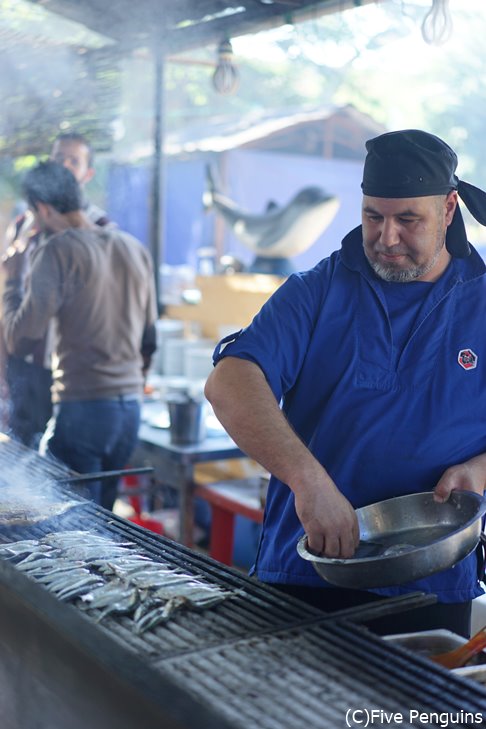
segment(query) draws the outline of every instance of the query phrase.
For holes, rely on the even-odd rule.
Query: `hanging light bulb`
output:
[[[217,64],[212,78],[213,86],[218,93],[225,95],[233,94],[237,89],[239,85],[239,74],[237,69],[233,62],[233,51],[231,43],[229,39],[224,39],[220,44],[217,50]]]
[[[432,0],[432,7],[424,18],[422,25],[422,35],[426,43],[433,45],[440,45],[444,43],[450,38],[452,31],[452,22],[449,9],[449,0]]]

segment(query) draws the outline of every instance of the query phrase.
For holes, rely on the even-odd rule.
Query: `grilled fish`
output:
[[[134,543],[116,541],[103,536],[84,531],[69,531],[46,534],[40,541],[30,540],[0,546],[0,557],[4,556],[13,561],[18,569],[30,575],[61,600],[74,602],[98,621],[112,614],[127,615],[131,616],[134,631],[139,634],[169,620],[176,611],[183,607],[198,609],[208,608],[240,592],[226,589],[194,574],[188,573],[170,564],[156,561],[136,551]]]

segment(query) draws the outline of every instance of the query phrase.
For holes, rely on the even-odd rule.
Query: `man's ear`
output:
[[[451,224],[458,201],[458,194],[456,190],[453,190],[447,194],[445,201],[445,220],[447,227]]]
[[[35,211],[34,209],[35,214],[39,216],[41,219],[48,220],[51,215],[53,210],[52,206],[46,203],[38,201],[35,206]]]

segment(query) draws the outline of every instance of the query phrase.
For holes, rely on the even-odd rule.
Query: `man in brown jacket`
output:
[[[137,439],[143,383],[143,369],[155,347],[154,324],[156,316],[155,288],[151,258],[148,251],[133,237],[118,230],[94,225],[83,211],[80,187],[70,171],[57,163],[50,161],[40,164],[28,173],[24,182],[24,192],[38,228],[47,235],[32,256],[30,275],[23,292],[21,277],[22,254],[15,250],[3,260],[7,278],[3,301],[3,323],[8,352],[22,356],[34,349],[37,342],[45,335],[51,319],[56,323],[56,343],[52,393],[54,414],[42,439],[41,448],[81,473],[122,468],[126,465]],[[116,495],[116,482],[97,482],[91,488],[92,499],[111,509]]]
[[[51,369],[51,350],[52,344],[51,327],[42,340],[37,340],[35,348],[25,357],[8,355],[2,350],[0,354],[0,386],[4,386],[4,403],[8,402],[5,427],[10,436],[32,447],[37,447],[41,436],[52,414],[51,393],[52,380]],[[54,141],[50,158],[70,170],[83,190],[82,209],[91,222],[101,226],[114,225],[103,210],[89,201],[84,194],[85,187],[95,176],[93,151],[87,138],[76,132],[66,132],[58,135]],[[12,222],[6,232],[6,246],[13,244],[21,248],[28,242],[28,251],[24,259],[22,274],[24,282],[30,269],[30,259],[41,240],[41,233],[35,226],[32,214],[27,211]],[[3,336],[0,332],[0,347],[4,347]]]

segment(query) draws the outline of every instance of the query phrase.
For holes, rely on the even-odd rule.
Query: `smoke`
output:
[[[54,505],[61,506],[62,502],[69,502],[72,506],[76,502],[83,503],[75,496],[71,497],[63,484],[63,474],[68,473],[65,466],[51,457],[43,458],[35,451],[29,449],[17,443],[4,434],[0,434],[0,463],[1,467],[0,488],[0,509],[4,516],[8,517],[9,509],[16,512],[24,511],[35,520],[35,516],[46,516],[46,508]]]
[[[0,154],[15,157],[46,154],[56,133],[74,128],[87,135],[96,148],[109,148],[111,144],[111,125],[117,116],[119,76],[117,69],[117,61],[103,50],[90,51],[65,45],[42,46],[19,43],[13,48],[8,45],[0,49],[0,97],[2,101],[2,114],[0,118]]]

